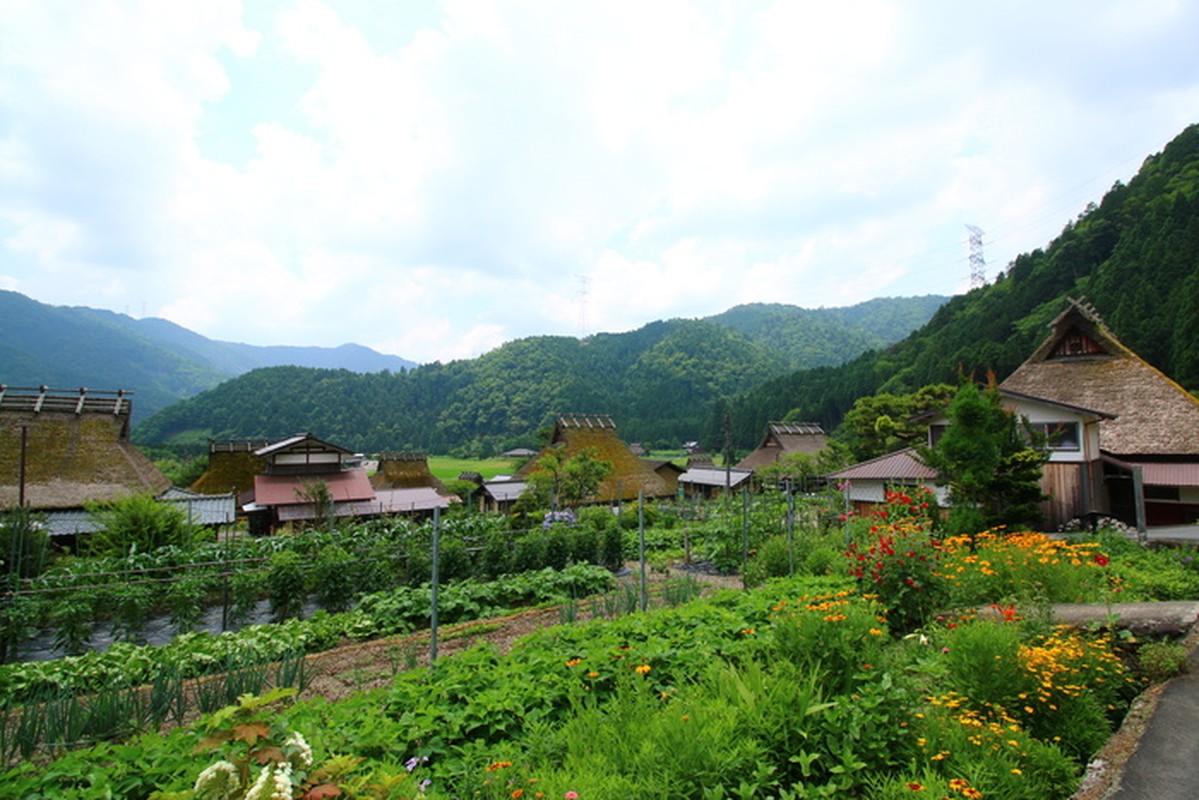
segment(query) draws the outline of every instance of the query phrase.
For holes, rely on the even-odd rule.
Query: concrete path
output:
[[[1107,800],[1193,800],[1199,796],[1199,647],[1190,653],[1190,672],[1171,680],[1165,687],[1134,752],[1123,766],[1113,791],[1106,795]]]
[[[1104,796],[1104,800],[1194,800],[1199,797],[1199,646],[1190,652],[1190,672],[1167,683],[1132,754],[1119,769],[1117,776]],[[1083,627],[1111,622],[1118,628],[1131,630],[1138,636],[1161,636],[1182,637],[1192,630],[1199,617],[1199,602],[1119,603],[1111,606],[1091,604],[1067,604],[1054,606],[1055,617],[1059,622]]]

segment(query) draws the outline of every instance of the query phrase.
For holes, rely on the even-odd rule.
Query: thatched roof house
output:
[[[38,510],[80,509],[88,502],[114,500],[137,494],[161,494],[171,483],[129,440],[131,404],[129,392],[10,387],[0,384],[0,508],[14,508],[21,503]]]
[[[559,453],[565,458],[570,458],[587,448],[596,448],[599,459],[610,462],[613,466],[612,473],[600,484],[595,499],[600,502],[614,502],[634,500],[643,493],[646,498],[667,496],[672,493],[665,479],[646,462],[636,456],[620,438],[614,422],[609,415],[563,414],[557,417],[550,445],[518,471],[516,477],[521,480],[536,469],[541,456],[552,450]]]
[[[1181,524],[1199,520],[1199,400],[1125,346],[1112,333],[1091,306],[1071,299],[1067,308],[1050,323],[1051,333],[1040,347],[1000,385],[999,389],[1104,412],[1098,423],[1098,445],[1101,461],[1088,477],[1098,490],[1092,502],[1095,511],[1112,513],[1128,521],[1154,524]]]
[[[774,464],[784,456],[800,453],[815,455],[827,446],[827,437],[820,424],[812,422],[769,422],[764,436],[759,446],[736,465],[737,469],[754,470]]]
[[[253,489],[255,476],[264,472],[266,468],[266,458],[256,455],[256,451],[268,445],[268,440],[242,440],[238,441],[209,441],[208,468],[190,487],[191,491],[202,494],[220,494],[230,492],[240,495]]]
[[[429,469],[426,454],[421,452],[384,452],[379,455],[377,471],[370,477],[370,484],[376,489],[406,489],[426,487],[433,488],[439,493],[446,493],[446,488],[442,481],[433,475]]]

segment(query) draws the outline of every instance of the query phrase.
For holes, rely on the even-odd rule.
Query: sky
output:
[[[518,337],[627,331],[658,319],[705,317],[751,301],[836,308],[878,297],[961,293],[971,286],[967,224],[980,227],[988,280],[1021,253],[1046,245],[1067,223],[1199,117],[1199,4],[1180,0],[1075,0],[989,3],[913,1],[471,0],[203,0],[0,0],[0,286],[48,304],[104,308],[138,317],[162,317],[214,339],[249,343],[334,346],[350,341],[421,363],[471,358]]]

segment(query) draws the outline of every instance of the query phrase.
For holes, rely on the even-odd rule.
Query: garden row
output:
[[[105,652],[41,662],[0,665],[0,720],[0,760],[28,756],[45,743],[60,747],[155,728],[168,718],[179,719],[192,707],[207,713],[248,691],[257,692],[268,686],[304,686],[303,655],[327,650],[344,642],[390,637],[429,627],[432,589],[427,586],[369,595],[353,610],[337,614],[318,613],[308,620],[292,619],[280,624],[256,625],[214,636],[195,632],[175,637],[170,644],[158,647],[118,643]],[[567,602],[609,591],[615,582],[609,570],[589,565],[576,565],[562,571],[545,570],[506,577],[492,582],[463,581],[443,588],[438,595],[438,619],[447,624],[493,616],[511,609],[547,602]],[[184,692],[184,682],[204,679]]]
[[[925,791],[932,797],[1065,798],[1072,792],[1085,759],[1104,741],[1141,683],[1121,665],[1109,637],[1056,629],[1019,604],[995,618],[948,615],[907,636],[892,636],[884,602],[858,594],[845,577],[776,580],[753,592],[727,591],[671,609],[543,630],[518,643],[506,657],[483,645],[440,661],[435,668],[400,672],[389,689],[362,692],[340,702],[289,702],[285,692],[245,699],[194,727],[73,752],[49,764],[19,766],[0,777],[0,797],[139,798],[331,796],[334,788],[345,797],[746,798],[868,797],[889,800]],[[945,559],[965,582],[994,577],[956,548]],[[1083,574],[1096,571],[1094,560],[1070,566]],[[991,561],[987,542],[973,554]]]

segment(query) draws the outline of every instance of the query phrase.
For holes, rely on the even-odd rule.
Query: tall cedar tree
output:
[[[1002,525],[1013,527],[1037,527],[1044,521],[1040,504],[1046,498],[1039,485],[1043,466],[1049,458],[1044,439],[1029,428],[1027,422],[1004,409],[999,392],[993,388],[982,391],[971,381],[960,387],[947,412],[950,424],[934,446],[917,448],[921,461],[938,471],[938,484],[948,485],[952,509],[946,525],[952,533],[972,534]]]

